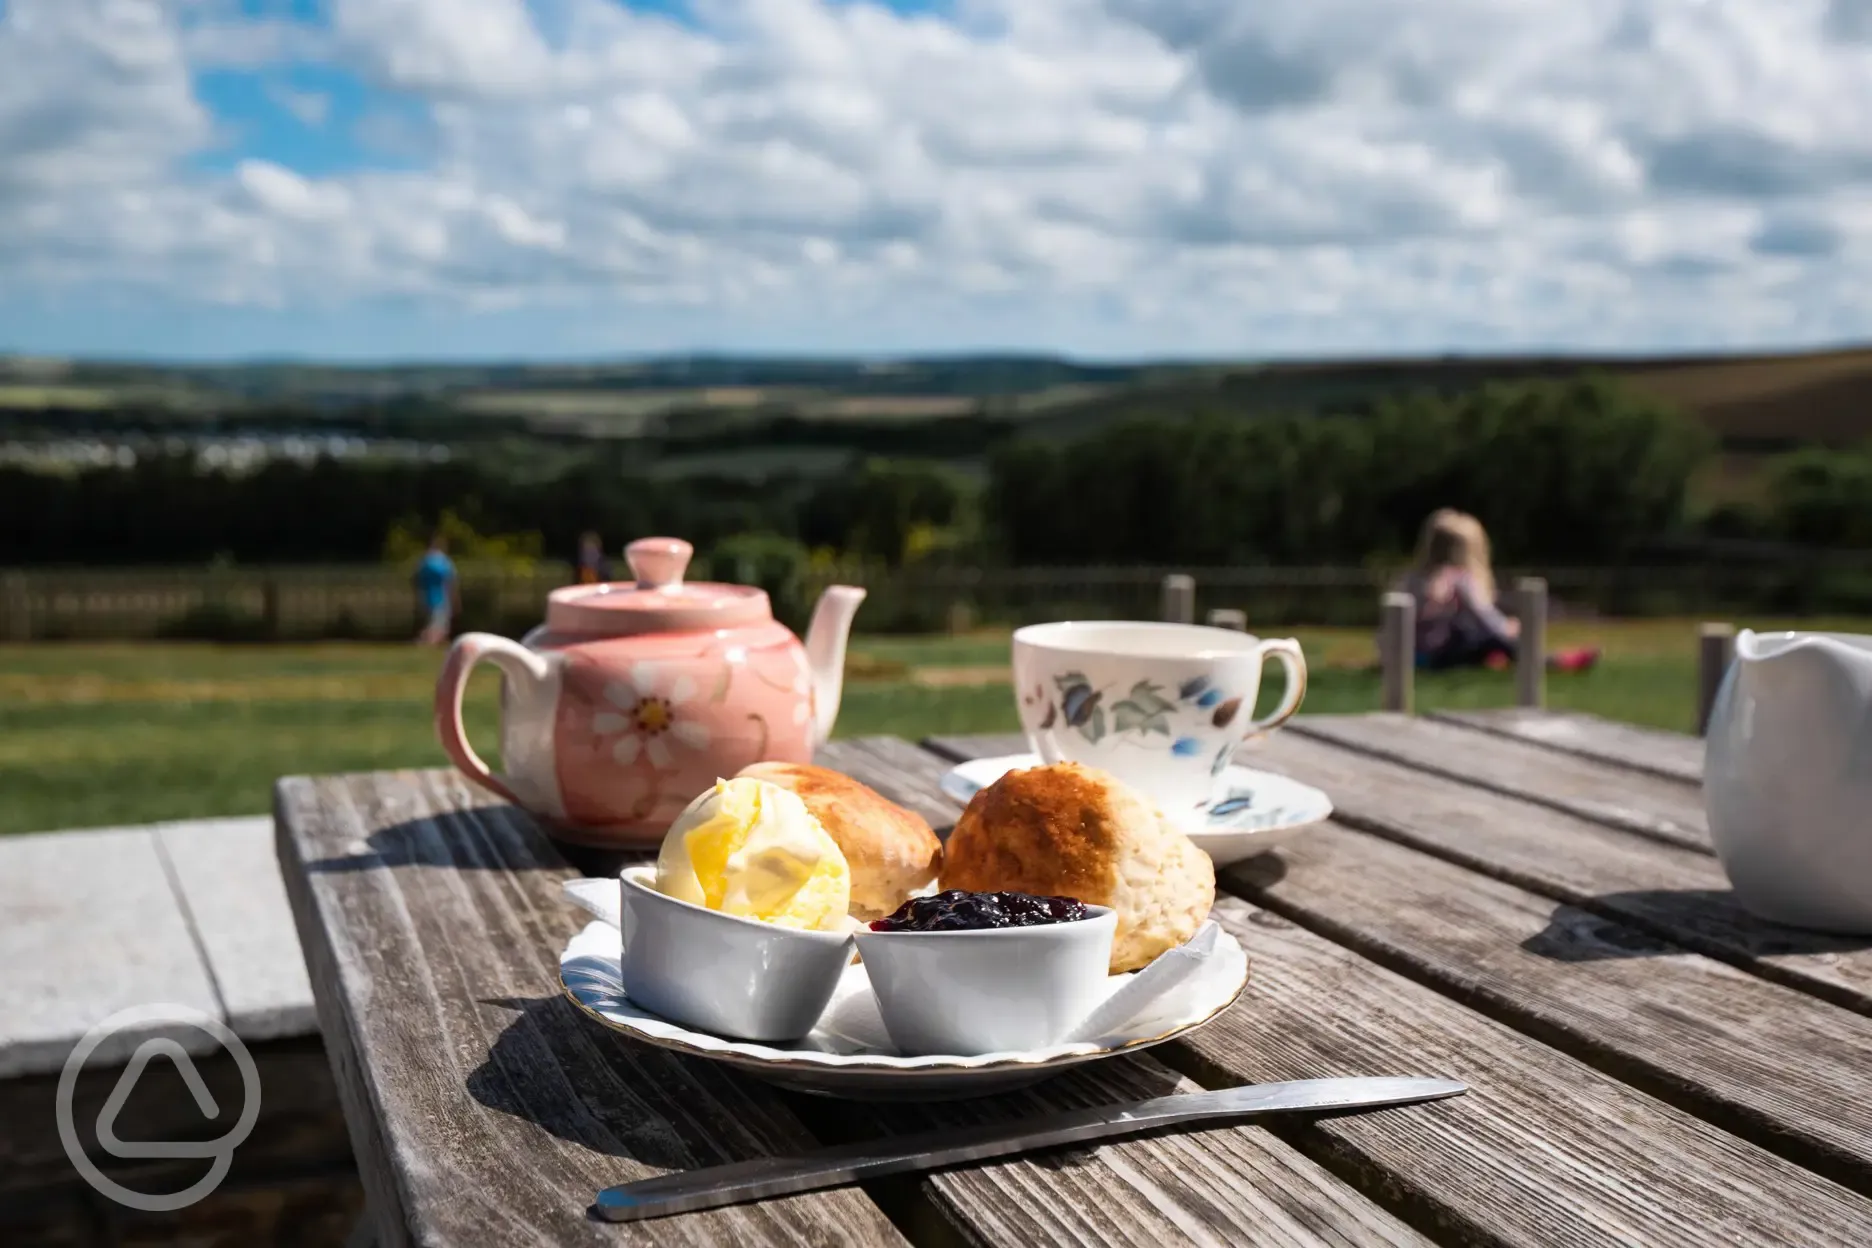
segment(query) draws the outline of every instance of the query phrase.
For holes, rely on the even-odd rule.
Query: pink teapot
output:
[[[546,821],[563,841],[610,849],[654,846],[683,807],[715,781],[760,760],[810,762],[815,748],[829,736],[839,708],[848,633],[864,589],[829,587],[818,602],[804,643],[773,618],[767,593],[749,586],[683,582],[694,548],[680,539],[648,538],[631,543],[625,554],[636,581],[560,588],[549,595],[546,622],[518,643],[491,634],[469,633],[455,640],[438,679],[434,706],[437,731],[447,755],[470,779]],[[501,741],[506,772],[493,773],[466,740],[460,711],[469,669],[485,658],[503,672]]]

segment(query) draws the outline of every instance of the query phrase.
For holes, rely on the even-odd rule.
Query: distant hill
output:
[[[269,403],[346,404],[417,398],[448,400],[492,394],[665,394],[770,390],[848,396],[976,398],[1034,393],[1061,388],[1131,384],[1156,372],[1155,366],[1086,364],[1042,356],[957,356],[891,361],[703,356],[675,357],[630,363],[550,364],[428,364],[349,366],[263,361],[222,365],[174,365],[86,361],[0,355],[0,388],[71,392],[191,395],[205,406]]]
[[[1111,420],[1153,412],[1213,411],[1246,415],[1286,411],[1354,409],[1392,395],[1414,391],[1457,392],[1495,381],[1571,376],[1598,371],[1677,406],[1707,424],[1731,451],[1769,451],[1809,442],[1845,445],[1872,439],[1872,347],[1802,354],[1706,357],[1480,357],[1292,363],[1191,370],[1110,390],[1081,402],[1056,408],[1028,423],[1032,431],[1073,435]]]
[[[1872,438],[1872,347],[1780,355],[1653,357],[1457,357],[1242,364],[1087,364],[1051,357],[977,355],[886,361],[695,356],[627,363],[337,366],[281,361],[208,366],[0,357],[0,427],[28,437],[69,430],[97,436],[134,429],[318,424],[367,436],[416,438],[455,443],[532,437],[579,445],[591,439],[632,443],[631,456],[675,456],[688,466],[729,448],[750,463],[837,463],[837,455],[767,455],[766,450],[806,447],[971,459],[1010,430],[1069,437],[1129,416],[1358,410],[1390,395],[1413,391],[1457,392],[1495,381],[1604,372],[1683,408],[1715,429],[1731,458],[1745,460],[1802,443],[1851,444]]]
[[[1816,442],[1839,446],[1872,439],[1872,349],[1863,348],[1805,355],[1662,363],[1622,371],[1629,384],[1676,404],[1707,422],[1732,448],[1777,448],[1795,442]]]

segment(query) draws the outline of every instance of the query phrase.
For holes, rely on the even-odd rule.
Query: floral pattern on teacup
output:
[[[1230,697],[1203,675],[1184,682],[1179,688],[1178,695],[1182,702],[1192,704],[1201,709],[1211,711],[1211,724],[1218,729],[1227,728],[1241,711],[1243,700],[1240,696]]]
[[[1030,707],[1046,702],[1046,710],[1040,726],[1042,730],[1050,729],[1060,720],[1094,745],[1109,737],[1132,744],[1166,745],[1173,755],[1193,758],[1204,751],[1200,738],[1174,731],[1171,718],[1181,710],[1207,711],[1208,726],[1218,730],[1228,727],[1239,713],[1244,699],[1229,695],[1204,676],[1183,682],[1172,700],[1165,686],[1148,680],[1135,681],[1122,699],[1108,700],[1115,687],[1095,688],[1083,672],[1071,671],[1054,676],[1058,701],[1047,699],[1044,686],[1036,685],[1031,695],[1023,695],[1023,702]],[[1214,768],[1217,773],[1227,765],[1229,751],[1225,748]]]

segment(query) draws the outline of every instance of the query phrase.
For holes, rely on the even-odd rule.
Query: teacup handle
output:
[[[1307,669],[1301,646],[1297,640],[1289,638],[1264,640],[1258,646],[1264,662],[1270,658],[1278,660],[1284,668],[1285,688],[1281,701],[1270,715],[1248,724],[1246,735],[1250,737],[1270,731],[1292,717],[1300,707],[1307,691]]]
[[[550,677],[550,660],[506,638],[486,633],[468,633],[457,638],[449,650],[437,682],[433,713],[438,737],[450,760],[470,779],[516,805],[524,805],[506,777],[492,772],[467,740],[461,714],[466,682],[474,665],[483,659],[493,662],[506,677],[521,685],[541,683]]]

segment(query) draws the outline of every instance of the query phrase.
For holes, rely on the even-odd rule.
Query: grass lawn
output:
[[[46,645],[0,646],[0,833],[267,811],[272,779],[281,774],[443,765],[429,725],[428,704],[440,656],[411,647],[347,645],[222,647],[184,644]],[[838,729],[841,735],[1016,731],[1011,690],[992,670],[1007,662],[1006,635],[857,640]],[[1549,678],[1550,704],[1683,732],[1692,728],[1695,680],[1695,622],[1671,621],[1554,623],[1553,645],[1602,645],[1607,657],[1592,674]],[[1372,710],[1379,694],[1370,636],[1357,630],[1298,630],[1312,667],[1307,711]],[[1513,699],[1511,675],[1476,671],[1418,679],[1419,709],[1504,705]],[[471,685],[467,716],[474,739],[491,752],[496,734],[496,676],[483,670]],[[1872,632],[1867,621],[1809,621],[1803,626]]]

